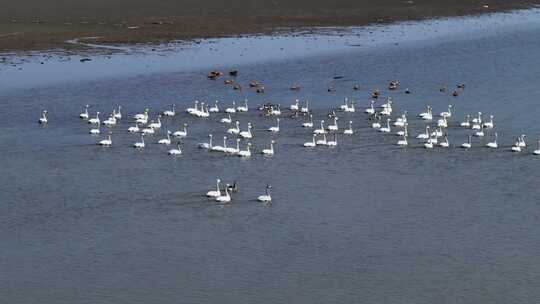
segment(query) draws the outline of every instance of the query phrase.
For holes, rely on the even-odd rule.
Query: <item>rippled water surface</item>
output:
[[[220,70],[239,69],[237,81],[245,86],[241,93],[205,77],[209,69],[185,68],[81,81],[67,81],[46,85],[20,85],[24,77],[14,77],[19,82],[0,92],[0,143],[0,241],[0,287],[4,300],[10,303],[461,303],[535,303],[540,297],[540,227],[539,158],[532,155],[540,137],[538,76],[540,72],[540,20],[534,12],[521,22],[505,28],[505,15],[483,17],[487,24],[470,18],[468,32],[455,36],[450,32],[399,44],[387,43],[371,47],[341,47],[321,52],[271,58],[261,63],[227,60]],[[373,131],[364,113],[340,114],[340,128],[352,120],[356,135],[338,137],[339,147],[307,150],[301,144],[311,139],[310,131],[300,128],[303,118],[289,118],[284,110],[280,134],[272,136],[265,130],[276,122],[261,115],[255,108],[266,100],[281,104],[284,109],[296,98],[312,100],[316,123],[347,97],[356,100],[359,109],[369,105],[369,89],[380,88],[395,100],[395,112],[409,111],[410,132],[416,136],[426,124],[415,117],[429,102],[438,114],[453,102],[456,110],[448,130],[452,149],[427,151],[414,138],[406,149],[396,147],[397,137]],[[190,118],[183,112],[173,119],[164,119],[163,131],[148,140],[143,152],[130,147],[139,137],[127,133],[131,116],[149,106],[153,115],[175,103],[182,111],[196,99],[208,102],[218,98],[224,104],[245,98],[250,99],[250,113],[235,115],[243,128],[252,121],[255,137],[252,142],[256,152],[267,147],[271,138],[276,140],[276,155],[269,158],[256,155],[246,160],[202,151],[195,146],[211,132],[218,140],[226,133],[219,114],[205,120]],[[479,111],[494,115],[501,148],[494,151],[482,147],[489,139],[473,139],[473,148],[467,151],[457,148],[466,138],[468,131],[455,126],[466,114]],[[104,136],[89,136],[89,126],[77,117],[85,103],[105,114],[121,103],[125,117],[113,131],[113,148],[100,148],[95,143]],[[165,148],[155,144],[167,128],[175,130],[187,122],[189,135],[182,143],[184,154],[176,159],[168,156]],[[231,204],[217,204],[202,195],[214,187],[217,176],[228,182],[238,181],[240,187]],[[467,83],[465,91],[456,98],[438,91],[441,84]],[[508,152],[517,135],[527,134],[528,152],[518,154]],[[273,185],[273,205],[267,205],[255,201],[267,184]],[[397,79],[413,93],[383,90],[391,79]],[[266,94],[257,94],[246,86],[253,79],[265,84]],[[50,123],[44,128],[35,123],[42,109],[48,109]],[[302,85],[299,92],[288,90],[293,82]],[[361,84],[358,91],[351,90],[354,83]],[[415,27],[402,26],[405,33]]]

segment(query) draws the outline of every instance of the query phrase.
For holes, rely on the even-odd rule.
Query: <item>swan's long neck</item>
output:
[[[270,150],[273,154],[274,151],[273,146],[273,142],[272,143],[271,141]]]
[[[227,148],[227,147],[226,143],[227,139],[228,138],[224,137],[223,142],[223,148]]]
[[[210,135],[209,138],[209,145],[211,149],[212,146],[212,137],[214,137]]]
[[[220,193],[219,181],[220,183],[219,178],[216,182],[216,184],[217,192]]]

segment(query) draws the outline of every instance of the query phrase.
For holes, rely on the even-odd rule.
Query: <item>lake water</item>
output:
[[[53,57],[42,65],[35,56],[19,66],[1,67],[0,157],[0,288],[3,300],[10,303],[463,303],[536,303],[540,297],[540,191],[537,187],[540,159],[532,154],[540,138],[538,77],[540,70],[540,16],[537,10],[470,18],[459,18],[352,30],[349,34],[225,39],[185,47],[183,51],[93,57],[93,62],[80,63],[76,55],[66,62]],[[276,119],[261,116],[256,107],[266,101],[280,103],[283,110],[297,98],[311,100],[316,124],[347,97],[356,100],[358,108],[367,108],[374,87],[395,100],[395,114],[408,110],[411,135],[420,133],[426,124],[415,116],[430,103],[438,114],[451,102],[456,108],[447,134],[453,148],[428,151],[414,138],[406,149],[395,146],[398,137],[373,131],[364,113],[340,114],[340,128],[352,119],[356,135],[339,137],[337,148],[305,149],[302,144],[311,139],[311,132],[300,127],[303,118],[290,118],[284,113],[279,134],[271,136],[266,130]],[[226,129],[218,121],[222,113],[205,120],[192,118],[182,111],[196,99],[207,102],[219,99],[223,105],[249,98],[251,112],[235,115],[243,128],[252,121],[255,137],[251,142],[257,152],[269,145],[270,138],[276,139],[276,153],[272,158],[256,155],[246,160],[202,151],[195,146],[211,132],[219,142]],[[130,146],[140,138],[125,131],[131,124],[129,117],[149,106],[152,116],[174,103],[182,112],[177,118],[164,120],[165,127],[139,152]],[[494,115],[501,148],[493,150],[482,147],[489,139],[473,139],[473,149],[458,149],[470,131],[455,126],[466,114],[480,111]],[[89,126],[77,117],[85,103],[105,114],[122,104],[124,119],[113,130],[113,147],[104,149],[95,144],[104,136],[89,136]],[[164,136],[164,129],[178,130],[183,123],[189,123],[187,139],[182,140],[183,156],[173,159],[155,141]],[[203,197],[218,177],[227,182],[238,181],[240,188],[230,204],[220,204]],[[236,81],[245,85],[242,93],[205,76],[212,68],[240,70]],[[509,151],[518,134],[527,134],[528,152],[516,154]],[[457,98],[438,91],[443,83],[451,87],[463,82],[468,86]],[[266,205],[255,201],[269,183],[273,188],[273,205]],[[49,124],[42,128],[36,122],[42,108],[50,111]],[[267,93],[257,94],[246,85],[254,79],[264,84]],[[402,90],[388,92],[384,89],[392,79],[400,79]],[[301,84],[301,91],[288,90],[293,83]],[[205,49],[210,45],[219,45],[219,51]],[[358,82],[360,90],[351,89]]]

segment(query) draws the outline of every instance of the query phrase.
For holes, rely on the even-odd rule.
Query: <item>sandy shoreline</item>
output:
[[[189,0],[184,1],[164,0],[158,4],[147,0],[123,0],[101,1],[72,0],[69,7],[56,5],[56,0],[20,0],[7,3],[0,12],[0,51],[14,51],[79,48],[77,45],[66,43],[67,40],[83,37],[101,37],[91,42],[112,44],[137,43],[161,43],[174,40],[229,36],[243,34],[268,33],[289,28],[332,26],[358,26],[407,20],[417,20],[434,17],[470,15],[530,7],[540,2],[540,0],[526,1],[519,0],[503,1],[457,0],[450,4],[442,0],[431,0],[407,1],[385,0],[375,2],[366,0],[310,1],[302,0],[284,1],[280,0],[262,1],[236,0],[231,3],[218,0],[197,1]]]

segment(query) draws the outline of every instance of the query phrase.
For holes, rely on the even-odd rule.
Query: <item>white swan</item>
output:
[[[465,121],[461,122],[460,125],[462,127],[469,128],[471,126],[470,121],[470,115],[468,114],[467,113]]]
[[[428,139],[430,136],[430,131],[429,133],[430,127],[428,126],[426,126],[425,131],[425,133],[422,133],[416,136],[417,139]]]
[[[85,105],[84,112],[82,112],[79,116],[80,118],[85,120],[89,118],[89,114],[88,111],[89,105]]]
[[[517,144],[518,144],[518,146],[523,148],[527,146],[525,140],[526,135],[523,135],[523,133],[520,137],[520,139]]]
[[[226,184],[225,191],[225,195],[221,195],[215,198],[216,201],[224,203],[229,202],[231,201],[231,197],[228,191],[228,189],[230,185],[228,184]]]
[[[280,105],[278,104],[276,108],[275,108],[272,106],[269,113],[270,115],[277,116],[281,115]]]
[[[320,124],[320,128],[318,129],[316,129],[312,132],[315,134],[325,134],[327,133],[324,127],[324,122],[326,121],[322,120],[321,120]]]
[[[381,127],[381,122],[380,124],[381,118],[379,115],[375,114],[375,119],[376,117],[377,121],[373,122],[371,126],[374,129],[380,129]]]
[[[219,112],[219,108],[218,105],[219,101],[217,100],[215,100],[215,102],[213,106],[211,107],[210,107],[208,111],[212,113],[217,113]]]
[[[135,123],[135,126],[129,127],[128,130],[129,133],[136,133],[140,131],[140,129],[138,123]]]
[[[427,105],[426,108],[426,112],[419,113],[418,116],[421,118],[423,118],[427,116],[431,115],[432,111],[432,109],[430,105]]]
[[[114,114],[115,113],[111,114],[109,118],[106,120],[102,122],[102,124],[108,126],[112,126],[116,125],[117,121],[115,117],[114,118]]]
[[[171,133],[168,129],[167,132],[167,137],[159,140],[158,143],[159,144],[169,145],[171,144],[171,140],[170,135]]]
[[[92,118],[88,120],[88,123],[91,124],[98,124],[99,126],[100,122],[99,116],[100,112],[98,112],[100,111],[96,112],[96,114],[95,118]]]
[[[303,145],[305,147],[315,147],[316,145],[316,135],[314,134],[312,138],[312,141],[305,142]]]
[[[98,144],[102,146],[110,146],[112,145],[112,141],[111,134],[109,134],[107,139],[105,139],[101,140]]]
[[[334,147],[338,145],[337,138],[337,133],[334,133],[334,139],[326,142],[326,145],[332,147]]]
[[[169,155],[181,155],[182,153],[182,151],[180,147],[180,143],[178,141],[176,149],[170,149],[168,152]]]
[[[300,100],[296,99],[294,104],[290,105],[290,110],[293,111],[298,111],[299,109],[299,101]]]
[[[478,112],[478,115],[476,119],[475,117],[472,121],[473,123],[478,124],[482,124],[482,112]]]
[[[538,149],[533,151],[533,154],[538,155],[540,155],[540,140],[538,143]]]
[[[198,144],[198,148],[203,149],[212,149],[213,145],[212,144],[213,135],[211,134],[207,135],[209,136],[209,142],[207,143],[200,143]]]
[[[316,145],[327,145],[327,141],[326,134],[323,134],[323,139],[320,139],[316,141]]]
[[[142,134],[147,135],[154,135],[155,133],[155,129],[153,128],[146,128],[142,129]]]
[[[141,134],[141,141],[139,142],[135,142],[133,145],[134,149],[135,148],[141,149],[145,147],[144,136],[144,134]]]
[[[158,115],[157,122],[154,122],[148,125],[148,127],[155,129],[160,129],[162,125],[160,118],[161,118],[161,115]]]
[[[444,141],[441,141],[439,144],[440,147],[447,148],[450,146],[449,143],[447,135],[444,136]]]
[[[232,123],[232,119],[230,114],[228,114],[228,117],[223,118],[219,121],[222,123],[228,124]]]
[[[200,105],[201,107],[200,110],[196,103],[195,107],[196,108],[188,113],[191,115],[197,117],[201,117],[202,114],[203,116],[204,110],[204,102],[201,102]]]
[[[334,123],[333,125],[329,125],[327,128],[327,130],[332,131],[336,131],[338,130],[338,126],[337,122],[338,118],[336,117],[334,117]]]
[[[438,129],[434,129],[436,130],[432,132],[431,135],[434,136],[438,137],[442,137],[443,135],[442,127],[438,127]]]
[[[251,132],[252,127],[251,123],[248,123],[247,130],[248,131],[241,131],[239,134],[241,137],[247,139],[251,139],[253,136]]]
[[[406,115],[407,111],[406,111],[400,116],[402,117],[397,118],[393,125],[399,127],[404,127],[407,122],[407,118]]]
[[[251,150],[251,143],[247,143],[246,148],[246,150],[242,150],[238,151],[237,155],[240,157],[250,157],[252,155]]]
[[[163,115],[169,117],[174,117],[176,114],[175,104],[172,104],[172,106],[171,110],[167,110],[163,112]]]
[[[237,112],[248,112],[248,101],[246,98],[244,101],[244,105],[242,106],[238,106],[236,109]]]
[[[144,125],[148,123],[148,110],[147,108],[144,112],[144,114],[140,114],[134,115],[138,117],[136,119],[135,117],[135,122],[140,124]],[[143,116],[138,116],[141,115]]]
[[[308,113],[310,112],[309,107],[309,101],[307,100],[306,99],[305,106],[302,106],[301,109],[301,113]]]
[[[467,149],[471,148],[472,144],[471,146],[471,136],[469,133],[468,137],[468,141],[462,144],[461,147],[465,149]]]
[[[205,106],[203,102],[201,105],[201,110],[198,114],[197,117],[207,118],[210,117],[210,111],[209,113],[208,105]]]
[[[309,115],[309,119],[308,121],[303,123],[302,126],[302,127],[307,128],[311,128],[313,127],[313,123],[312,114]]]
[[[419,117],[424,120],[431,120],[433,119],[432,108],[432,107],[428,105],[427,107],[427,111],[419,114]]]
[[[140,113],[133,116],[135,117],[133,117],[135,120],[144,119],[148,117],[148,113],[149,109],[147,107],[144,112],[145,113]]]
[[[235,122],[235,127],[231,128],[230,127],[227,131],[227,133],[237,135],[240,133],[240,129],[239,126],[240,122],[238,121]]]
[[[452,114],[453,105],[449,105],[448,107],[448,111],[446,112],[441,112],[439,116],[445,118],[449,118],[453,115]]]
[[[238,153],[240,150],[239,144],[241,140],[240,138],[237,138],[236,143],[236,148],[232,147],[225,147],[224,150],[225,153],[234,155]]]
[[[272,198],[270,192],[271,186],[267,185],[266,190],[266,191],[265,195],[260,195],[257,199],[258,201],[268,203],[272,201]]]
[[[400,146],[408,146],[408,142],[407,137],[406,135],[403,135],[401,139],[397,141],[397,145]]]
[[[225,112],[231,114],[237,113],[236,112],[235,101],[232,101],[232,107],[226,108]]]
[[[340,107],[340,110],[345,111],[349,106],[348,102],[348,98],[344,98],[344,105],[343,103]]]
[[[118,107],[118,111],[113,110],[113,115],[115,119],[120,120],[122,118],[121,109],[122,108],[120,104]]]
[[[386,126],[384,127],[379,128],[379,132],[388,133],[392,132],[391,131],[390,122],[390,120],[389,117],[386,121]]]
[[[433,149],[434,145],[434,143],[430,141],[429,141],[425,143],[424,142],[424,147],[427,149]]]
[[[225,135],[223,138],[223,146],[219,146],[213,145],[210,149],[211,151],[216,152],[224,152],[225,147],[226,149],[226,144],[227,138]]]
[[[42,115],[39,119],[38,122],[41,124],[46,124],[48,123],[47,112],[48,114],[47,110],[43,110],[45,111],[42,111]]]
[[[485,128],[489,129],[493,129],[494,128],[494,124],[493,120],[494,116],[492,115],[490,115],[490,121],[486,122],[483,124]]]
[[[520,146],[519,147],[518,143],[515,144],[511,147],[511,151],[514,152],[521,152],[522,150]],[[519,143],[520,138],[518,136],[518,141]]]
[[[219,186],[221,181],[222,180],[218,179],[216,181],[216,190],[211,190],[206,193],[206,195],[207,197],[216,198],[220,196],[221,196],[221,191]]]
[[[270,156],[274,155],[274,151],[273,144],[276,142],[273,140],[271,140],[270,144],[270,148],[268,149],[264,149],[260,152],[264,155],[266,155]]]
[[[481,125],[480,130],[474,133],[475,136],[478,137],[483,137],[485,136],[483,125]]]
[[[182,138],[187,136],[187,123],[184,123],[183,126],[183,130],[175,131],[173,134],[174,137],[180,137]]]
[[[356,112],[355,105],[354,101],[352,101],[348,107],[343,110],[344,112],[349,113],[354,113]]]
[[[444,117],[442,118],[437,121],[437,125],[438,127],[442,127],[447,128],[448,126],[448,122],[446,117]]]
[[[489,142],[485,145],[489,148],[498,148],[498,146],[497,139],[498,135],[496,131],[494,134],[494,140],[491,142]]]
[[[380,113],[380,114],[385,116],[389,116],[391,115],[393,111],[392,104],[393,102],[390,100],[389,100],[386,105]]]
[[[344,130],[343,134],[346,135],[353,135],[354,133],[353,129],[352,128],[352,121],[349,121],[349,128],[345,130]]]
[[[276,133],[280,131],[280,119],[278,118],[276,118],[276,126],[271,126],[273,127],[268,128],[268,132],[269,131],[273,133]]]
[[[365,110],[364,112],[371,115],[375,114],[375,110],[374,105],[375,101],[373,100],[371,100],[370,105],[370,107],[366,109]]]
[[[198,105],[199,101],[197,100],[195,100],[194,105],[194,107],[192,108],[187,108],[186,111],[188,114],[192,114],[193,112],[198,111]]]
[[[397,136],[404,136],[408,137],[408,123],[405,123],[404,128],[401,130],[400,130],[397,132],[396,133]]]
[[[100,134],[100,126],[98,125],[94,128],[90,129],[89,134],[95,135]]]

